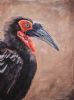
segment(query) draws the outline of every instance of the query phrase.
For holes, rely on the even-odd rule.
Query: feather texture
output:
[[[30,87],[31,83],[36,71],[37,65],[35,57],[28,48],[26,48],[23,44],[19,45],[19,50],[17,49],[13,50],[9,47],[4,42],[0,41],[0,99],[5,100],[21,100],[26,94]]]

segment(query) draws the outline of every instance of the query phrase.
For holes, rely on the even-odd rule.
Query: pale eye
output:
[[[30,28],[30,24],[28,23],[27,23],[24,25],[28,28]]]

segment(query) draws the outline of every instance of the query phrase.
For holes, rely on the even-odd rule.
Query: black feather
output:
[[[6,70],[2,73],[0,73],[0,99],[3,100],[20,100],[25,96],[29,89],[33,78],[35,74],[37,68],[37,64],[36,60],[35,55],[33,55],[29,48],[24,45],[16,36],[16,32],[21,29],[20,28],[18,25],[18,21],[22,19],[25,19],[21,17],[17,18],[16,18],[10,22],[8,27],[5,31],[5,37],[4,42],[0,42],[0,56],[3,55],[4,55],[3,63],[7,64],[7,66]],[[30,21],[32,20],[28,19],[26,20],[30,20]],[[5,67],[4,65],[3,69]],[[1,65],[0,67],[1,69]]]

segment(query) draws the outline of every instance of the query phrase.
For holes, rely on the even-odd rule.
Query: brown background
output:
[[[38,62],[37,72],[34,79],[30,89],[25,99],[26,100],[74,100],[74,97],[71,95],[74,94],[74,75],[73,71],[74,63],[74,57],[73,59],[74,54],[73,49],[74,51],[73,38],[74,40],[73,29],[74,22],[73,24],[74,12],[74,2],[73,2],[74,0],[0,0],[0,39],[3,39],[3,33],[4,35],[3,29],[5,22],[6,22],[11,19],[11,17],[19,16],[28,17],[35,21],[42,23],[45,28],[52,36],[58,45],[60,49],[60,51],[58,52],[45,43],[36,39],[33,39],[34,43],[35,42],[37,50],[36,51],[37,62]]]

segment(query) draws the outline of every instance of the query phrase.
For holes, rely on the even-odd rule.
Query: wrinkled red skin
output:
[[[32,29],[32,22],[26,20],[22,20],[18,22],[19,25],[21,29],[22,30],[17,32],[17,36],[21,39],[22,42],[26,44],[26,46],[27,46],[33,51],[31,52],[35,52],[35,46],[31,39],[30,38],[30,37],[25,34],[27,31]],[[27,24],[31,25],[28,27],[26,27],[26,23]]]
[[[23,32],[19,31],[18,30],[17,35],[21,40],[25,45],[26,43],[26,47],[27,46],[33,51],[31,52],[35,52],[35,46],[33,42],[32,41],[29,36],[25,35]]]

